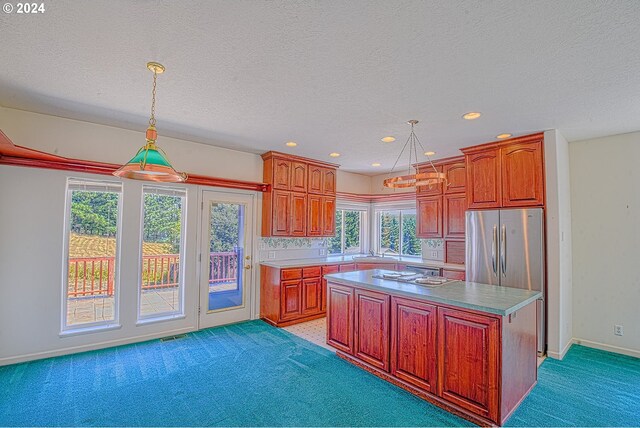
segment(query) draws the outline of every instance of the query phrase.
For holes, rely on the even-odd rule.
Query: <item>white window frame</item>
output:
[[[137,306],[137,325],[185,317],[185,290],[186,242],[187,204],[187,189],[164,186],[152,185],[142,185],[141,198],[140,233],[139,242],[138,272],[137,293],[138,297]],[[179,304],[179,308],[174,311],[161,312],[147,315],[141,315],[142,285],[143,253],[144,227],[144,197],[145,193],[152,193],[169,196],[176,196],[182,198],[181,209],[180,254],[180,268],[178,280]]]
[[[370,241],[368,236],[369,224],[370,204],[364,203],[347,202],[338,200],[336,204],[336,216],[338,211],[357,211],[361,212],[360,225],[360,245],[361,253],[366,253],[368,250]],[[344,255],[345,247],[344,224],[344,216],[342,216],[341,239],[341,253],[327,253],[331,256],[337,256]]]
[[[387,253],[392,256],[410,257],[421,258],[421,254],[415,255],[401,255],[403,246],[402,219],[402,211],[408,211],[413,210],[416,214],[416,221],[417,219],[417,207],[415,201],[401,202],[395,202],[374,204],[372,208],[373,214],[375,218],[372,224],[371,234],[372,238],[372,246],[377,254],[381,254],[380,242],[380,238],[379,234],[380,230],[380,213],[385,212],[400,212],[399,226],[399,235],[400,254]]]
[[[62,297],[62,310],[61,317],[60,336],[65,336],[120,328],[119,317],[120,283],[122,224],[123,200],[123,187],[121,182],[109,181],[101,181],[82,178],[68,178],[66,183],[63,246]],[[116,227],[116,248],[114,272],[114,315],[113,320],[92,322],[72,325],[67,325],[68,296],[69,248],[71,229],[71,213],[72,195],[74,191],[95,191],[112,192],[118,194],[118,205]]]

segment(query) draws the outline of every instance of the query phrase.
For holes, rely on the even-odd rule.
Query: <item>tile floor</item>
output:
[[[286,327],[283,327],[283,329],[293,334],[320,346],[335,352],[335,349],[326,344],[326,317]]]

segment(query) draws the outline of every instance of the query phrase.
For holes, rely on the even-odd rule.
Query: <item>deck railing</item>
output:
[[[68,297],[112,296],[114,292],[115,276],[115,257],[88,257],[84,258],[69,258]],[[180,256],[176,254],[157,255],[143,256],[142,265],[142,290],[170,288],[178,286],[180,275]],[[209,274],[209,284],[213,284],[236,281],[238,269],[238,254],[234,252],[216,252],[210,253]]]

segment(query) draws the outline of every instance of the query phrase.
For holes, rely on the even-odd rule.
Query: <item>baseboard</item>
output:
[[[562,360],[570,348],[573,344],[575,339],[571,339],[573,340],[569,340],[565,346],[559,353],[547,350],[547,356],[558,360]]]
[[[640,358],[640,351],[601,343],[578,338],[573,338],[573,343],[587,347],[598,349],[611,352],[630,356]]]
[[[191,332],[196,330],[196,326],[190,326],[177,329],[139,336],[100,342],[84,345],[34,353],[10,357],[0,358],[0,366],[13,364],[42,359],[77,353],[90,351],[134,343],[157,339],[164,337]]]

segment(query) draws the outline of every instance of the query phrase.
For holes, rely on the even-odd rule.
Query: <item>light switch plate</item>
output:
[[[276,257],[276,255],[274,251],[269,251],[268,254],[268,259],[275,259]]]
[[[320,249],[319,254],[320,252],[320,256],[325,256],[326,254],[326,249],[322,248],[324,249]]]

